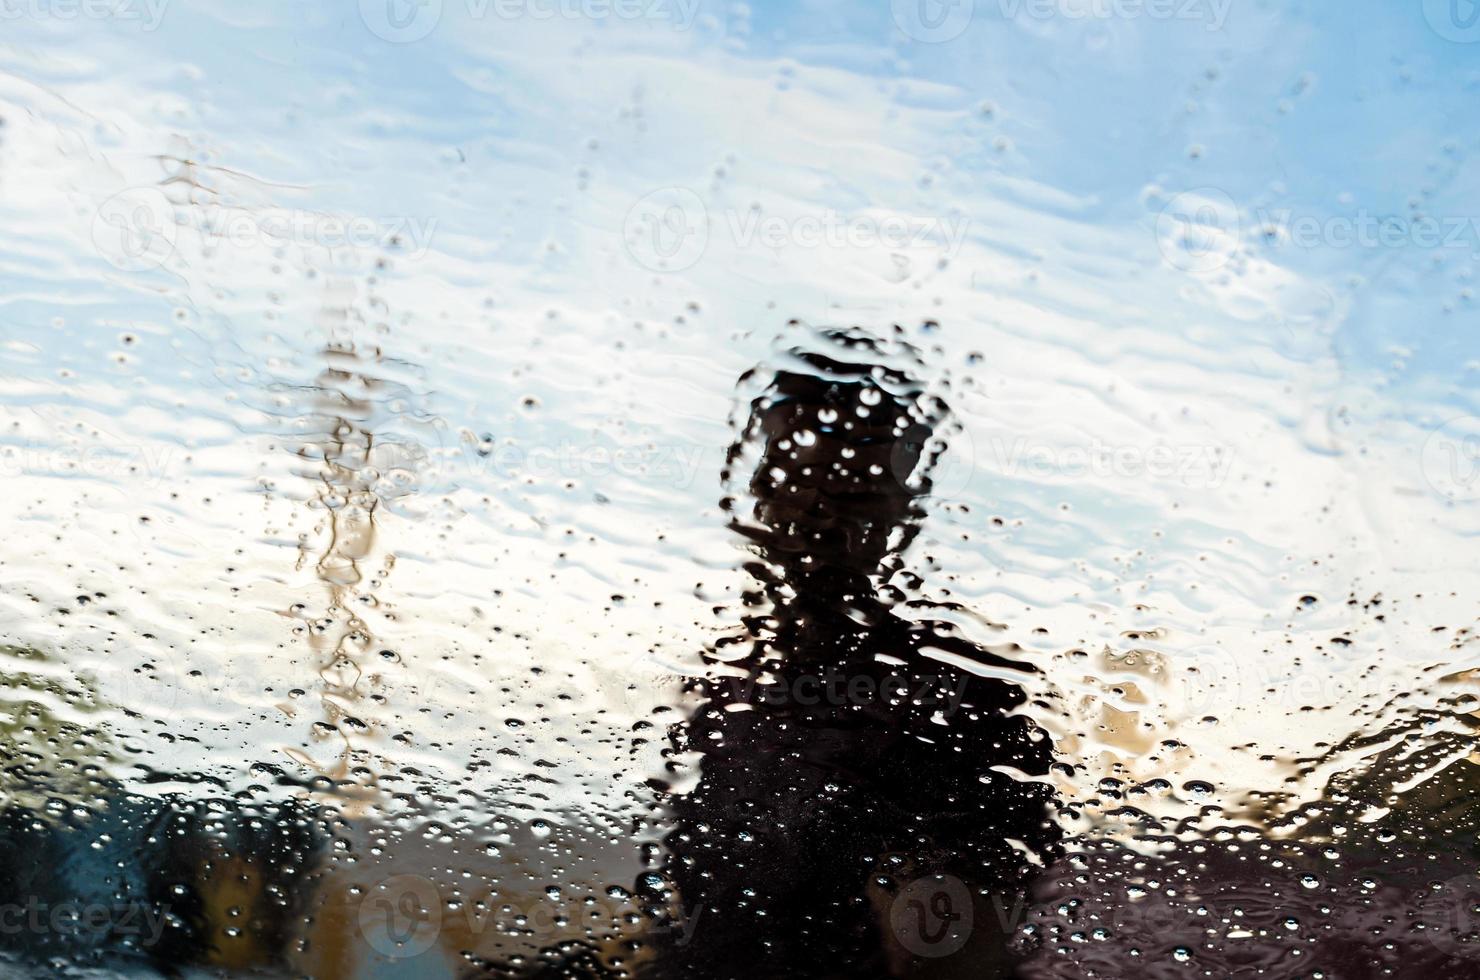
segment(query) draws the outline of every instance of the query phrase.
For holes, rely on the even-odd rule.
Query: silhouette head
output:
[[[858,330],[831,329],[816,332],[812,342],[785,350],[784,363],[750,404],[749,418],[738,442],[731,448],[727,475],[753,460],[747,494],[753,503],[748,517],[732,502],[735,529],[757,543],[762,558],[778,567],[787,583],[815,588],[821,584],[880,574],[891,555],[898,555],[911,540],[922,513],[917,500],[930,489],[929,471],[941,447],[933,437],[948,411],[941,399],[927,393],[915,370],[922,365],[914,348],[900,341],[886,342]]]

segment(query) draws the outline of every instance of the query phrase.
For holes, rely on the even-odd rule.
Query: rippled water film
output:
[[[744,3],[703,0],[6,0],[0,4],[0,678],[0,977],[556,978],[1462,978],[1480,975],[1480,632],[1480,304],[1480,6],[1465,0],[901,0]]]

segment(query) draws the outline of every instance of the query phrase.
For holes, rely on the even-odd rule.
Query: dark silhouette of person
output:
[[[911,600],[902,555],[917,533],[949,409],[923,385],[919,355],[900,337],[881,339],[861,331],[833,329],[791,349],[757,396],[729,457],[726,479],[749,468],[748,486],[725,504],[752,555],[745,567],[754,580],[741,633],[707,652],[698,708],[670,733],[675,770],[697,756],[697,783],[665,795],[671,830],[663,862],[638,883],[659,923],[639,975],[666,978],[749,978],[1009,975],[1014,961],[1011,913],[1034,870],[1034,858],[1056,847],[1047,786],[1003,771],[1042,777],[1052,764],[1051,742],[1015,709],[1026,696],[1008,677],[1034,668],[968,642],[924,600]],[[742,390],[760,380],[753,371],[741,380]]]

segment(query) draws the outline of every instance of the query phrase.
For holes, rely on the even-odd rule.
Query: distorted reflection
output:
[[[311,805],[295,800],[265,805],[225,798],[185,799],[173,794],[150,796],[127,790],[118,774],[123,756],[103,729],[58,720],[57,710],[95,714],[104,707],[84,680],[69,684],[41,653],[8,647],[8,684],[0,703],[8,720],[0,739],[7,764],[0,785],[0,878],[23,900],[6,904],[0,924],[0,962],[19,977],[46,970],[62,976],[88,968],[166,974],[188,963],[231,971],[284,967],[289,944],[309,907],[312,871],[322,856],[327,836]]]
[[[1480,4],[1057,0],[752,3],[723,0],[366,0],[338,3],[15,0],[0,3],[0,478],[0,980],[151,978],[773,980],[908,978],[1456,978],[1480,975],[1480,562],[1480,219],[1473,141]]]
[[[1006,650],[983,649],[965,640],[924,601],[909,601],[902,554],[916,538],[947,419],[946,402],[927,390],[919,353],[898,336],[876,337],[859,330],[826,330],[793,349],[749,404],[740,437],[729,453],[731,479],[744,480],[727,506],[750,551],[748,612],[737,633],[706,653],[708,672],[695,682],[703,703],[673,734],[675,764],[698,766],[697,784],[668,798],[675,824],[662,866],[643,879],[644,890],[683,922],[659,933],[655,976],[813,977],[830,975],[927,976],[1006,975],[1014,953],[993,906],[1023,888],[1056,840],[1043,778],[1052,760],[1051,745],[1017,709],[1026,698],[1013,679],[1035,668]]]

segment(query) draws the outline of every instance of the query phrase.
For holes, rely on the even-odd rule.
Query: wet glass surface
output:
[[[229,4],[218,0],[29,0],[3,5],[0,76],[0,521],[0,977],[736,977],[1472,977],[1480,968],[1476,771],[1480,315],[1473,292],[1480,241],[1480,9],[1460,0],[1279,5],[1239,0],[896,0],[888,4],[545,0]]]

